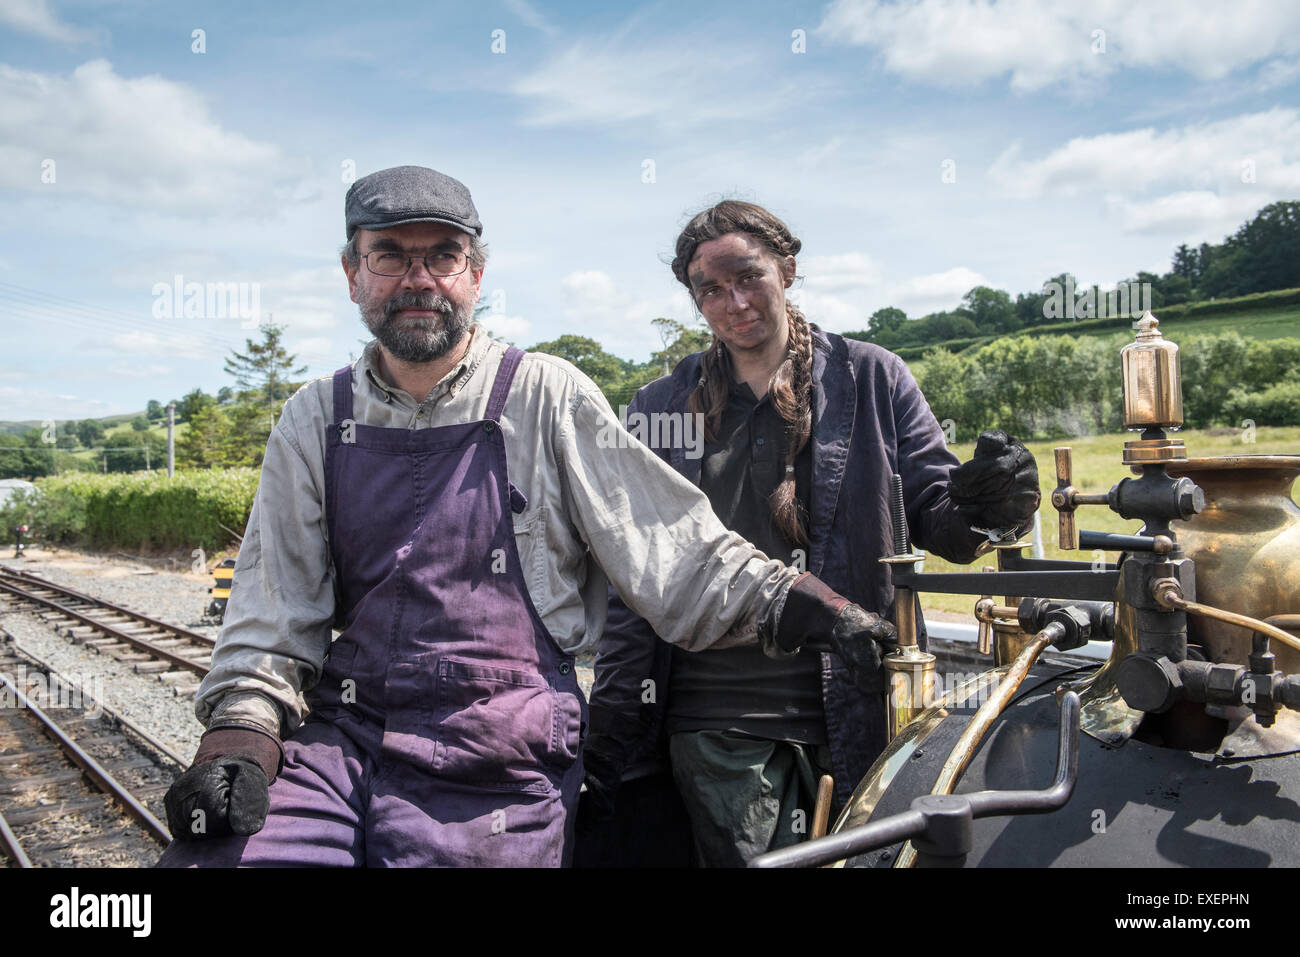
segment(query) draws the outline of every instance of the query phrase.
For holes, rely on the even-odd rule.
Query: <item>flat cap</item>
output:
[[[434,222],[445,223],[477,237],[482,236],[482,226],[468,189],[459,181],[429,168],[414,166],[401,166],[375,172],[355,181],[348,190],[345,202],[346,237],[350,241],[357,229],[378,230],[415,222]]]

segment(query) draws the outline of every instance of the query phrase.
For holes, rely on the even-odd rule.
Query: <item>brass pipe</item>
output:
[[[825,836],[829,823],[829,817],[831,802],[833,794],[833,779],[831,775],[822,775],[819,781],[814,809],[812,827],[810,833],[809,840],[815,840]]]
[[[1063,638],[1064,628],[1053,622],[1033,637],[1011,665],[1006,674],[989,699],[974,714],[950,752],[930,793],[936,795],[951,794],[960,775],[968,765],[985,734],[1010,701],[1043,651],[1055,641]],[[913,867],[917,852],[908,841],[900,851],[895,866],[900,868]]]
[[[1180,586],[1174,579],[1164,578],[1152,583],[1152,596],[1158,603],[1167,608],[1191,613],[1247,628],[1253,632],[1259,632],[1294,649],[1300,650],[1300,639],[1274,624],[1237,613],[1190,601],[1182,597]],[[1295,619],[1300,623],[1300,615],[1287,615],[1274,618]]]
[[[887,735],[890,742],[935,700],[935,656],[919,648],[917,641],[917,625],[915,611],[915,592],[908,588],[896,588],[895,593],[895,614],[899,643],[896,650],[885,656],[882,662],[887,680]]]

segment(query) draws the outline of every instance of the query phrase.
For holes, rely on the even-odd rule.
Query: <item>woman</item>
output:
[[[892,585],[878,559],[893,553],[887,504],[890,473],[901,474],[909,526],[914,543],[959,564],[971,561],[984,537],[970,528],[1027,524],[1039,502],[1033,458],[1017,442],[978,468],[985,494],[992,475],[997,492],[957,502],[950,493],[950,475],[959,465],[903,360],[879,347],[822,332],[786,299],[802,244],[781,220],[755,204],[726,200],[696,215],[680,233],[672,266],[714,334],[709,349],[684,359],[672,374],[641,389],[628,412],[703,415],[706,440],[702,459],[671,448],[657,452],[704,491],[721,521],[775,558],[805,569],[868,611],[892,618]],[[619,780],[641,780],[667,738],[673,778],[688,815],[699,864],[738,867],[757,854],[807,839],[817,779],[825,772],[834,775],[836,805],[842,805],[886,742],[883,689],[857,686],[837,655],[806,651],[780,659],[765,658],[756,645],[687,655],[659,642],[648,625],[612,594],[609,621],[599,647],[587,751],[588,814],[596,818],[625,808]]]

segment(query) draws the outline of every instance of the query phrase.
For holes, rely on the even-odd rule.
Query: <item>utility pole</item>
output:
[[[167,407],[168,419],[167,452],[167,470],[169,478],[174,476],[174,423],[175,403],[169,403]]]

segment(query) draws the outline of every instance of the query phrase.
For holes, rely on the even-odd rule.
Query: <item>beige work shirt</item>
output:
[[[528,501],[525,511],[513,516],[516,541],[530,596],[546,628],[561,649],[572,654],[590,650],[604,629],[608,583],[666,640],[692,650],[755,643],[757,622],[784,594],[798,573],[765,555],[719,522],[702,492],[625,431],[596,385],[568,362],[545,354],[529,353],[520,362],[501,419],[510,479]],[[332,377],[326,375],[304,386],[287,402],[268,442],[260,483],[234,571],[234,584],[210,670],[196,696],[196,715],[204,724],[247,723],[286,736],[299,726],[307,710],[303,694],[318,681],[332,637],[336,592],[325,508],[325,434],[333,418]],[[358,424],[388,428],[422,429],[484,419],[491,388],[506,347],[475,323],[466,356],[420,403],[379,376],[378,343],[371,341],[353,367],[353,416]]]

